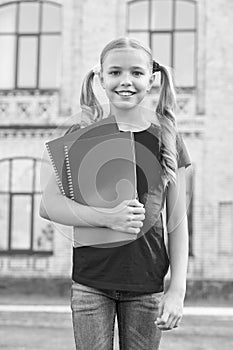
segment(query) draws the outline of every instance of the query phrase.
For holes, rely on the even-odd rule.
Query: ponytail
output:
[[[175,92],[174,87],[171,76],[167,68],[163,66],[159,65],[159,70],[157,66],[157,68],[161,73],[161,83],[160,94],[158,104],[156,109],[156,113],[161,127],[161,164],[165,174],[166,179],[176,184],[177,159],[176,144],[176,137],[177,133],[176,128],[176,121],[174,112],[176,104]]]
[[[92,69],[85,77],[82,86],[80,100],[80,104],[83,114],[91,120],[91,123],[102,119],[103,115],[103,110],[93,91],[93,81],[95,73]]]

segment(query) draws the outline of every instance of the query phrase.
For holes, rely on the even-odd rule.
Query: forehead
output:
[[[148,68],[150,60],[148,55],[145,51],[141,49],[129,48],[120,48],[118,49],[113,49],[107,53],[105,57],[104,56],[103,67],[106,68],[112,66],[124,66],[122,67],[131,66],[141,66],[144,68]]]

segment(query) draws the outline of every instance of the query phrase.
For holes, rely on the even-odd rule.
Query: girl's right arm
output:
[[[121,204],[114,208],[97,208],[80,204],[62,195],[57,185],[55,176],[52,174],[45,189],[44,189],[40,205],[40,211],[39,213],[42,218],[56,222],[60,224],[71,226],[93,226],[108,227],[117,230],[130,233],[139,233],[141,227],[142,227],[145,216],[145,210],[142,204],[135,199],[134,200],[124,201]]]

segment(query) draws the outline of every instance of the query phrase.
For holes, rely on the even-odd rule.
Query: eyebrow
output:
[[[145,70],[145,68],[140,66],[134,66],[130,68],[134,69],[138,69]],[[123,67],[119,66],[110,66],[109,69],[120,69]]]
[[[131,68],[136,69],[140,69],[144,70],[145,68],[141,66],[134,66]]]
[[[122,67],[118,66],[110,66],[109,69],[120,69]]]

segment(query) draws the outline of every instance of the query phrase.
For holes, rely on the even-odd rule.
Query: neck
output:
[[[115,116],[118,125],[120,129],[125,131],[128,130],[132,131],[147,128],[150,124],[150,123],[146,115],[146,111],[142,108],[138,108],[138,105],[136,110],[136,108],[133,108],[129,110],[121,110],[113,108],[110,108],[110,114]]]

